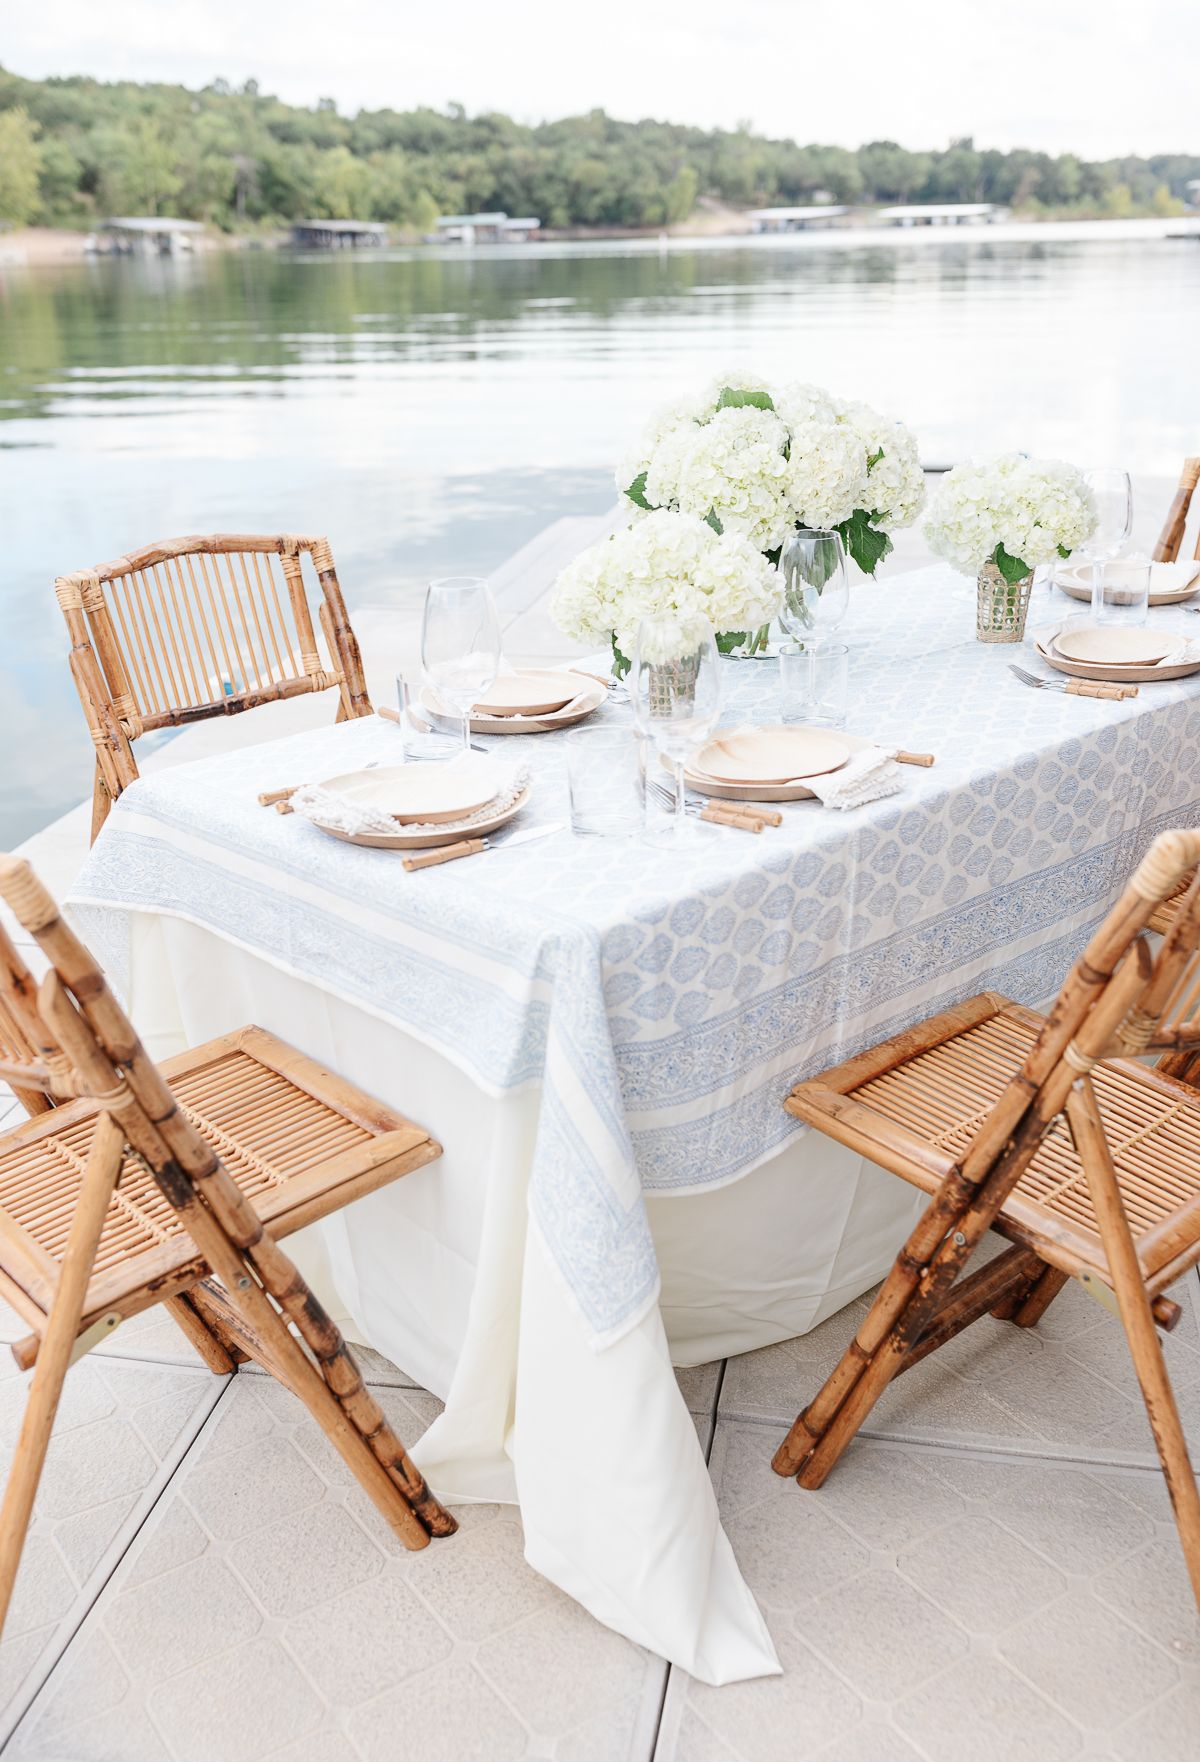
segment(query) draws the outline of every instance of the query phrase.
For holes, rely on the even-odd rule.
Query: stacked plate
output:
[[[1144,683],[1181,678],[1200,670],[1200,645],[1192,644],[1180,632],[1143,626],[1097,625],[1079,622],[1034,634],[1037,650],[1051,666],[1074,677],[1114,682]]]
[[[408,850],[454,843],[464,837],[483,837],[509,822],[527,802],[531,786],[513,787],[508,766],[501,769],[483,755],[466,755],[449,763],[378,767],[343,774],[324,780],[320,787],[345,806],[339,826],[333,819],[313,821],[320,829],[343,841],[375,848]],[[348,830],[356,809],[394,820],[395,830]]]
[[[543,732],[569,727],[585,719],[606,701],[608,686],[597,677],[569,670],[519,669],[501,675],[474,707],[471,719],[471,731],[484,734],[517,734]],[[460,726],[457,717],[443,704],[431,686],[421,693],[421,705],[434,724]]]
[[[1149,605],[1154,606],[1180,603],[1200,592],[1200,558],[1187,561],[1151,563]],[[1090,565],[1063,564],[1056,569],[1053,577],[1056,586],[1072,598],[1090,603],[1092,596],[1092,570]],[[1122,562],[1105,564],[1105,580],[1109,588],[1121,586]],[[1128,566],[1130,584],[1134,585],[1134,576],[1141,574],[1145,567],[1132,562]]]
[[[853,752],[872,743],[858,737],[802,725],[774,725],[729,731],[712,738],[690,763],[685,773],[687,784],[697,792],[725,799],[772,802],[813,799],[814,793],[805,780],[834,773],[847,763]]]

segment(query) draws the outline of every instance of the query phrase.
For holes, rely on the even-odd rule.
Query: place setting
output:
[[[503,663],[497,610],[487,581],[463,576],[429,583],[420,635],[424,683],[415,709],[405,679],[399,679],[399,709],[384,719],[400,724],[404,742],[402,763],[370,765],[300,785],[259,794],[259,804],[299,816],[330,837],[365,848],[406,853],[401,866],[411,872],[500,848],[494,837],[523,811],[533,790],[529,765],[486,752],[471,739],[472,733],[526,733],[547,731],[556,715],[560,727],[571,726],[592,713],[608,694],[602,682],[562,669],[516,669]],[[519,844],[550,836],[563,826],[558,821],[507,834],[502,844]]]
[[[1078,566],[1071,589],[1072,597],[1081,598],[1085,574],[1089,609],[1031,633],[1032,646],[1047,665],[1076,682],[1089,681],[1088,695],[1136,696],[1139,686],[1188,677],[1200,670],[1200,643],[1166,616],[1151,616],[1151,607],[1178,605],[1200,588],[1200,564],[1154,563],[1138,557],[1103,559],[1097,556],[1090,564]],[[1173,580],[1174,587],[1163,586],[1156,599],[1151,585]],[[1101,546],[1103,541],[1094,535],[1084,548]],[[1103,526],[1104,501],[1097,498]]]

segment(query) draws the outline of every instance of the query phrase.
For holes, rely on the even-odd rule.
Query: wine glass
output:
[[[1132,488],[1129,473],[1118,468],[1106,467],[1087,470],[1084,474],[1097,511],[1097,523],[1091,534],[1077,547],[1078,553],[1092,565],[1092,615],[1095,622],[1103,622],[1105,611],[1103,585],[1103,565],[1117,556],[1131,533],[1133,511]]]
[[[803,529],[789,534],[781,549],[779,570],[784,588],[779,616],[784,629],[800,642],[818,644],[829,637],[840,625],[848,610],[849,591],[844,552],[840,536],[834,531]]]
[[[676,789],[671,834],[673,842],[686,839],[696,832],[686,818],[685,764],[688,758],[714,731],[720,712],[721,687],[720,660],[712,627],[702,620],[683,625],[676,619],[647,619],[640,624],[627,684],[636,727],[671,764]]]
[[[464,753],[471,750],[470,712],[475,703],[495,682],[499,668],[501,644],[498,614],[486,579],[456,576],[430,581],[426,594],[421,633],[421,662],[426,677],[448,708],[458,714],[462,722]]]

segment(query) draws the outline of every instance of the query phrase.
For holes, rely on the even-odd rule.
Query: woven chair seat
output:
[[[1099,1064],[1091,1074],[1129,1220],[1146,1273],[1156,1272],[1174,1253],[1173,1219],[1200,1202],[1200,1096],[1195,1089],[1129,1060],[1117,1059]],[[1007,1002],[997,1013],[853,1089],[853,1101],[890,1122],[903,1133],[956,1161],[964,1154],[985,1117],[1028,1054],[1044,1021],[1041,1015]],[[1084,1261],[1108,1283],[1108,1270],[1086,1177],[1064,1118],[1059,1117],[1007,1201],[996,1227],[1031,1245],[1053,1263],[1068,1249],[1070,1262]],[[893,1170],[931,1194],[938,1188],[941,1176],[897,1148]],[[800,1087],[819,1108],[820,1088]]]
[[[247,1028],[166,1062],[162,1068],[182,1111],[212,1145],[273,1236],[281,1237],[439,1154],[429,1134],[259,1028]],[[21,1267],[12,1272],[36,1307],[47,1311],[76,1206],[99,1111],[95,1102],[81,1099],[25,1122],[0,1141],[0,1229]],[[127,1155],[101,1234],[84,1315],[116,1308],[129,1315],[192,1282],[205,1266],[181,1220],[144,1165]]]

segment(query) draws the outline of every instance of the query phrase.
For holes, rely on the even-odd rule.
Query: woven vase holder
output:
[[[996,565],[988,561],[979,571],[977,586],[977,640],[991,643],[1017,643],[1023,640],[1033,581],[1032,572],[1013,585],[1008,583]]]

